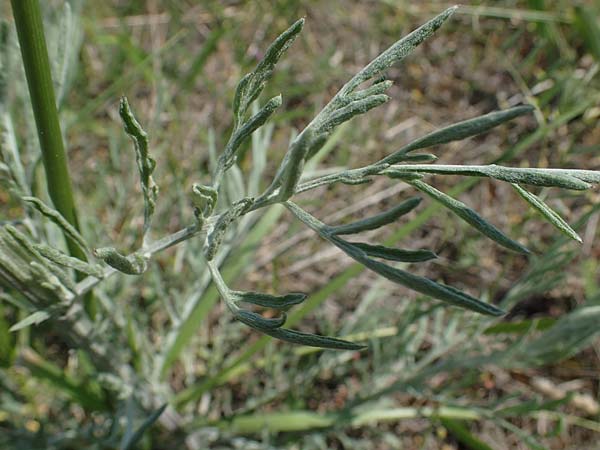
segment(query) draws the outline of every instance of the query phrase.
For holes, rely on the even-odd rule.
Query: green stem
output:
[[[46,174],[48,192],[55,207],[75,228],[79,229],[68,167],[59,122],[47,48],[44,33],[42,17],[38,0],[11,0],[12,9],[19,41],[33,110],[42,154],[42,159]],[[87,257],[69,237],[65,236],[68,248],[71,255],[85,261]],[[95,310],[91,297],[88,297],[86,307],[88,313],[93,317]]]

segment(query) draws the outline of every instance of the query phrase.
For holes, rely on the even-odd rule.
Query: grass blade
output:
[[[46,381],[59,391],[64,393],[70,397],[84,408],[88,410],[96,410],[103,411],[107,409],[107,405],[103,396],[89,385],[74,378],[68,375],[61,369],[48,361],[45,360],[31,349],[25,349],[21,355],[23,364],[28,368],[32,376]]]
[[[120,450],[130,450],[134,448],[134,447],[143,436],[143,435],[156,421],[165,410],[168,405],[164,404],[150,415],[140,426],[133,434],[129,436],[122,442],[121,441]]]

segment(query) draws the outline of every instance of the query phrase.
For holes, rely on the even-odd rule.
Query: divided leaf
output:
[[[301,31],[304,24],[304,19],[299,19],[276,39],[267,50],[263,58],[252,72],[243,77],[238,86],[235,95],[233,104],[234,116],[237,124],[241,124],[244,116],[252,102],[259,96],[268,80],[271,76],[275,66],[284,52],[288,49]]]
[[[37,244],[26,235],[11,225],[7,225],[3,227],[4,233],[3,240],[9,244],[14,252],[18,254],[21,259],[20,263],[14,260],[10,263],[17,268],[23,263],[27,266],[21,269],[21,275],[28,273],[33,274],[39,278],[35,281],[47,288],[65,294],[66,298],[70,298],[68,291],[75,292],[75,284],[70,275],[60,267],[43,257],[37,249]]]
[[[212,230],[207,237],[204,249],[204,254],[207,260],[211,261],[214,257],[221,243],[224,238],[229,225],[239,217],[247,212],[252,207],[254,200],[250,198],[246,198],[237,202],[228,210],[220,215]]]
[[[362,99],[353,101],[337,109],[329,115],[325,121],[318,128],[318,133],[329,133],[336,127],[358,115],[364,114],[372,109],[381,105],[389,101],[390,97],[384,94],[379,94],[375,95],[371,95]],[[317,150],[313,150],[309,155],[309,157],[315,154]]]
[[[311,127],[308,127],[295,138],[288,149],[271,185],[267,190],[267,193],[279,188],[277,200],[281,202],[286,200],[294,194],[297,186],[302,174],[307,155],[316,153],[323,145],[327,138],[327,134],[316,134]]]
[[[319,234],[319,235],[339,248],[352,258],[369,269],[390,280],[413,290],[456,306],[462,307],[480,313],[495,316],[505,314],[502,310],[492,305],[483,302],[455,288],[437,283],[432,280],[409,273],[369,258],[365,251],[352,243],[332,234],[327,226],[289,200],[285,205],[297,218]]]
[[[293,194],[301,174],[305,161],[313,157],[325,143],[333,129],[357,115],[362,114],[388,101],[389,97],[383,93],[393,84],[387,80],[377,81],[372,85],[360,91],[355,91],[362,83],[378,76],[386,69],[395,63],[401,61],[426,39],[434,33],[453,13],[458,7],[453,7],[448,9],[391,46],[377,57],[344,85],[328,104],[323,109],[307,126],[300,135],[290,146],[277,172],[275,179],[267,190],[264,195],[269,195],[279,188],[277,200],[282,202],[290,198]],[[350,184],[361,184],[369,181],[364,177],[360,179],[341,179],[335,180]],[[243,79],[240,85],[249,83]]]
[[[272,302],[276,303],[280,298],[289,305],[297,304],[305,299],[304,294],[291,294],[281,297],[270,296],[266,294],[248,293],[232,291],[228,288],[215,264],[209,261],[208,266],[217,289],[228,307],[232,312],[235,318],[250,327],[278,339],[293,343],[322,348],[349,350],[359,350],[365,348],[364,346],[339,339],[279,328],[285,323],[287,317],[284,312],[279,318],[269,319],[251,311],[241,309],[237,306],[236,301],[243,301],[269,307]],[[277,309],[284,309],[279,304]]]
[[[263,106],[259,112],[252,116],[249,120],[238,127],[236,127],[227,144],[223,153],[219,158],[217,165],[220,171],[226,171],[236,162],[236,153],[241,145],[252,133],[266,122],[273,113],[282,103],[282,97],[279,95],[272,98]]]
[[[136,161],[140,177],[141,186],[144,199],[144,218],[143,235],[145,236],[150,226],[152,216],[154,212],[158,191],[158,187],[153,180],[152,175],[156,165],[156,161],[149,156],[148,147],[148,137],[146,133],[133,115],[126,97],[122,97],[120,102],[119,111],[126,133],[133,139],[136,156]]]
[[[333,236],[327,239],[358,262],[362,264],[369,269],[393,282],[400,284],[410,289],[431,297],[444,301],[450,304],[471,310],[478,313],[496,316],[504,315],[504,311],[492,305],[483,302],[453,287],[441,284],[434,281],[387,265],[378,261],[369,258],[364,250],[338,237]]]
[[[394,64],[401,61],[426,39],[435,33],[448,18],[456,11],[457,7],[455,6],[446,10],[398,41],[391,46],[372,61],[350,80],[340,91],[338,95],[344,97],[352,92],[362,83],[379,75]]]
[[[370,86],[362,90],[353,93],[348,95],[341,99],[343,103],[350,103],[356,101],[365,99],[372,96],[376,96],[384,93],[393,85],[393,81],[384,79],[384,80],[377,82]]]
[[[191,200],[195,210],[195,214],[198,219],[203,219],[209,217],[212,213],[216,205],[218,197],[218,192],[210,186],[206,186],[195,183],[192,185],[191,196]]]
[[[71,268],[81,273],[99,278],[103,278],[103,269],[100,267],[70,256],[52,247],[42,244],[34,244],[34,248],[44,257],[53,262],[62,266]]]

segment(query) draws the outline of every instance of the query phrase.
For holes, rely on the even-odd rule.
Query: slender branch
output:
[[[182,229],[159,240],[153,242],[148,246],[135,252],[151,259],[153,255],[184,241],[201,234],[205,237],[207,232],[207,225],[200,229],[194,224]],[[104,269],[103,277],[101,279],[91,276],[85,278],[76,285],[76,293],[78,297],[84,295],[92,289],[104,279],[109,277],[118,271],[111,267]],[[214,222],[212,217],[209,223]]]

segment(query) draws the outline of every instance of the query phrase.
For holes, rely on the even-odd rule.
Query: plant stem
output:
[[[71,225],[79,229],[69,173],[59,121],[42,19],[40,8],[38,0],[11,0],[12,8],[23,60],[34,115],[36,123],[49,194],[55,207]],[[69,237],[65,236],[70,255],[86,261],[86,256],[75,243]],[[86,309],[92,318],[96,312],[93,302],[90,296],[87,300]],[[79,273],[78,279],[82,278]]]

